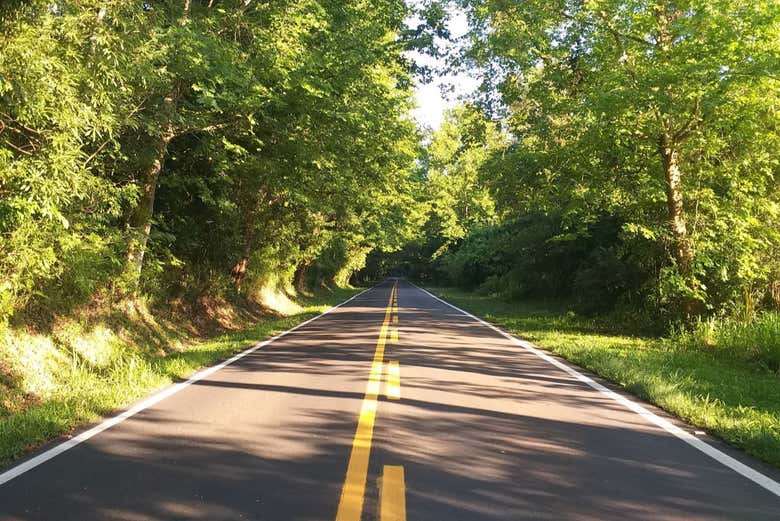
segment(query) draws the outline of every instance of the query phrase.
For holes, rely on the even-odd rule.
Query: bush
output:
[[[622,236],[622,222],[606,215],[583,229],[575,229],[566,225],[561,217],[537,213],[500,225],[476,229],[441,260],[441,267],[452,283],[467,289],[479,288],[484,293],[502,293],[510,297],[570,300],[581,311],[590,314],[608,312],[619,306],[643,307],[652,293],[652,278],[662,253],[651,249],[633,239],[627,243]]]
[[[761,364],[774,371],[780,371],[780,312],[764,312],[756,315],[752,320],[744,321],[731,318],[711,318],[700,320],[688,328],[679,328],[672,333],[670,340],[674,346],[685,349],[704,349]]]

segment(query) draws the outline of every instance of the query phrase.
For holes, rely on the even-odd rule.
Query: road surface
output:
[[[719,445],[706,445],[729,460],[729,454],[758,472],[764,486],[653,423],[654,408],[644,417],[588,383],[404,281],[388,280],[327,314],[212,373],[177,388],[177,392],[54,457],[42,450],[45,461],[0,485],[0,520],[312,520],[363,521],[584,520],[780,520],[780,497],[767,488],[777,484],[777,472]]]

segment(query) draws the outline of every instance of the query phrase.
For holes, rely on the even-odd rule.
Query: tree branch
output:
[[[111,140],[109,139],[105,141],[95,150],[95,152],[88,157],[85,161],[82,167],[86,167],[108,144]]]
[[[597,15],[601,20],[605,29],[614,35],[618,37],[636,42],[648,47],[656,47],[653,43],[649,42],[643,38],[635,35],[623,33],[612,27],[606,18],[606,12],[600,11]],[[564,18],[571,21],[580,22],[578,18],[573,15],[569,14],[564,11],[562,15]]]
[[[15,145],[8,140],[4,140],[5,144],[6,144],[15,150],[19,152],[28,156],[32,156],[33,152],[28,151]]]
[[[672,137],[675,142],[679,143],[683,141],[693,133],[700,126],[702,119],[700,112],[700,100],[698,97],[695,102],[693,113],[682,126],[678,130],[674,132]]]

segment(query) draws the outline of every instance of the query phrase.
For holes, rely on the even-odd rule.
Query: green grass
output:
[[[140,399],[145,396],[260,341],[316,315],[353,295],[357,290],[337,289],[314,297],[296,299],[302,307],[301,312],[285,317],[269,316],[249,328],[206,338],[195,338],[186,325],[176,325],[175,321],[159,322],[147,316],[140,319],[119,318],[86,325],[73,322],[55,335],[32,334],[8,330],[0,340],[0,465],[9,463],[32,448]]]
[[[771,316],[759,320],[755,335],[730,324],[717,329],[721,335],[714,344],[697,342],[693,335],[685,342],[675,341],[681,337],[676,334],[674,339],[630,336],[601,319],[586,319],[550,303],[511,302],[498,297],[474,294],[450,288],[434,288],[434,292],[449,301],[625,388],[630,392],[707,431],[767,462],[780,467],[780,376],[775,369],[753,356],[746,356],[744,345],[749,343],[753,353],[771,350],[772,346],[759,348],[744,339],[771,341],[778,334]]]
[[[764,366],[767,370],[780,371],[780,313],[772,312],[764,312],[752,317],[748,320],[710,318],[705,320],[701,320],[688,329],[676,332],[673,336],[673,341],[680,346],[691,349],[697,349],[704,348],[728,357],[749,361]]]

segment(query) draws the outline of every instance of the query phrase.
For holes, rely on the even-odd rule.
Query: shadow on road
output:
[[[377,518],[377,480],[384,464],[405,466],[409,521],[508,520],[761,520],[780,519],[780,505],[764,491],[536,357],[515,347],[493,332],[407,286],[401,289],[400,342],[387,344],[386,359],[400,361],[402,400],[379,402],[363,520]],[[54,511],[58,520],[330,520],[334,518],[387,295],[386,286],[250,355],[137,416],[0,488],[0,520],[51,519]]]

